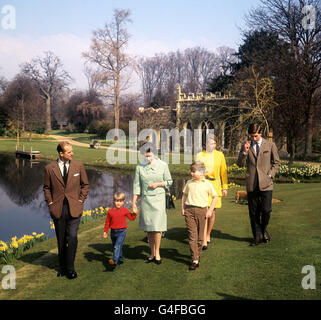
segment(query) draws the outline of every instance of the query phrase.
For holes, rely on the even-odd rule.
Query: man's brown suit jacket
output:
[[[45,198],[48,204],[51,217],[54,218],[59,219],[62,213],[62,209],[64,198],[66,197],[69,203],[70,215],[75,218],[81,216],[83,212],[83,205],[89,191],[89,185],[87,175],[83,164],[76,160],[71,160],[69,164],[67,185],[65,186],[63,178],[57,161],[52,162],[45,167],[45,172],[44,187],[43,187]]]

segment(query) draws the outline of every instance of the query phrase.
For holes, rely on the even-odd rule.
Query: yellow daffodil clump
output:
[[[35,242],[43,241],[45,239],[44,234],[44,233],[37,234],[36,232],[33,232],[32,235],[25,235],[22,237],[18,239],[17,236],[12,237],[10,242],[8,242],[0,241],[0,263],[5,263],[7,264],[13,261],[13,259],[20,257],[24,250],[28,249],[33,246]]]

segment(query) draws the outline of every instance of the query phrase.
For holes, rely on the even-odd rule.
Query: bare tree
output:
[[[93,90],[97,92],[101,89],[101,79],[100,72],[89,66],[88,66],[85,62],[83,71],[86,78],[87,79],[88,89],[89,92]]]
[[[36,57],[31,62],[22,64],[21,67],[22,73],[31,79],[36,85],[39,90],[40,96],[45,100],[46,106],[46,130],[49,131],[51,130],[51,110],[52,100],[55,93],[66,86],[72,80],[68,73],[63,69],[63,65],[60,59],[52,52],[45,52],[44,58]]]
[[[313,131],[316,124],[314,120],[316,115],[320,112],[320,108],[318,90],[321,86],[321,11],[320,0],[261,0],[261,6],[257,9],[251,11],[247,17],[247,23],[250,29],[263,29],[278,34],[279,37],[287,43],[289,47],[287,56],[294,56],[297,72],[300,76],[296,79],[298,89],[297,93],[300,99],[303,98],[302,103],[303,113],[305,116],[305,154],[308,155],[312,153],[312,141]],[[307,25],[308,18],[305,9],[308,4],[315,15],[310,17],[310,24]]]
[[[260,77],[260,74],[256,72],[253,66],[250,69],[250,74],[248,78],[244,80],[239,82],[239,95],[242,101],[241,106],[242,110],[245,111],[243,115],[242,120],[250,119],[252,121],[257,121],[265,123],[266,133],[268,137],[270,133],[270,122],[272,118],[272,114],[273,110],[277,105],[275,101],[275,92],[271,78],[265,77]]]
[[[132,120],[140,105],[141,107],[142,103],[142,99],[141,95],[132,93],[130,94],[125,94],[121,97],[120,102],[120,107],[121,105],[120,112],[120,121],[127,123],[131,120]]]
[[[38,129],[44,125],[43,120],[42,113],[39,109],[41,104],[41,100],[39,96],[37,88],[34,85],[26,76],[19,74],[8,84],[5,92],[3,96],[4,104],[8,112],[10,119],[13,123],[16,130],[21,131]]]
[[[216,54],[200,47],[187,48],[184,52],[178,51],[165,54],[157,54],[149,58],[141,58],[137,64],[137,72],[142,82],[142,87],[145,101],[145,105],[152,105],[155,100],[162,105],[174,105],[176,100],[177,92],[176,93],[177,84],[180,84],[182,88],[185,92],[200,92],[205,93],[207,88],[208,81],[219,73],[219,63]]]
[[[232,65],[238,61],[235,50],[229,47],[225,46],[220,46],[222,47],[217,48],[217,58],[221,75],[224,76],[230,75],[231,71],[231,65]]]
[[[144,102],[146,106],[150,106],[156,91],[160,91],[163,85],[165,80],[166,66],[166,56],[163,54],[157,54],[153,57],[149,58],[140,58],[136,65],[136,69],[137,73],[141,80],[142,84],[142,89],[144,96]]]
[[[219,67],[218,60],[216,54],[205,49],[200,47],[195,47],[193,48],[187,48],[184,52],[184,59],[186,66],[186,87],[185,91],[195,92],[199,92],[205,93],[206,91],[208,81],[213,78],[219,74]]]
[[[128,67],[132,65],[132,61],[125,51],[127,47],[130,36],[125,26],[130,22],[131,22],[129,10],[121,10],[115,9],[114,12],[112,21],[110,23],[106,23],[103,29],[98,29],[93,32],[92,44],[89,51],[82,54],[88,61],[97,65],[98,67],[98,71],[97,75],[108,92],[104,94],[113,98],[115,127],[116,131],[116,137],[118,137],[117,131],[119,127],[119,103],[121,91],[125,89],[129,80],[128,74],[126,72]]]
[[[6,87],[8,85],[8,81],[4,78],[6,77],[0,76],[0,97],[2,96],[5,91]],[[1,66],[0,68],[1,70]]]

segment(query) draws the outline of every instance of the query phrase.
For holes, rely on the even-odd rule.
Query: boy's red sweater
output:
[[[118,209],[116,208],[111,208],[108,212],[104,229],[104,232],[108,232],[109,228],[114,229],[116,229],[127,228],[127,224],[126,217],[130,220],[134,220],[135,219],[137,215],[134,213],[130,213],[130,212],[127,208],[123,207],[122,207]]]

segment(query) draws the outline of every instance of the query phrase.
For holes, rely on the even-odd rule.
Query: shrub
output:
[[[96,120],[92,120],[94,121],[91,121],[88,127],[88,133],[91,134],[97,134],[100,126],[101,125],[101,121]]]

